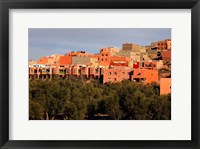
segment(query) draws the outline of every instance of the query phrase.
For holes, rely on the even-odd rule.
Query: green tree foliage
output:
[[[30,110],[29,115],[29,119],[34,120],[43,119],[43,109],[44,111],[43,106],[41,106],[40,102],[32,100],[30,100],[29,105],[29,112]]]
[[[69,77],[71,78],[61,79],[55,77],[52,79],[43,80],[37,79],[29,81],[29,119],[39,119],[37,120],[47,119],[51,120],[56,119],[58,115],[62,115],[63,119],[74,120],[92,119],[95,115],[106,115],[115,120],[167,120],[171,119],[171,94],[160,96],[158,91],[160,90],[159,85],[155,83],[147,84],[142,84],[127,80],[125,80],[119,83],[108,83],[103,85],[99,80],[89,80],[85,81],[81,78]]]

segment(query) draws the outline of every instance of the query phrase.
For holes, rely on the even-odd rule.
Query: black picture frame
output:
[[[5,149],[13,148],[11,149],[28,148],[87,148],[140,148],[144,149],[151,148],[176,149],[180,148],[195,149],[200,149],[200,131],[199,127],[200,121],[200,112],[199,91],[200,80],[198,74],[200,74],[200,68],[199,70],[200,63],[199,59],[200,55],[199,49],[200,39],[200,4],[199,0],[95,0],[97,1],[89,0],[0,0],[0,68],[0,134],[0,148]],[[126,9],[191,9],[192,21],[192,27],[191,31],[192,35],[192,79],[191,77],[192,87],[191,89],[192,93],[192,123],[192,141],[176,141],[172,140],[162,141],[154,140],[156,141],[142,141],[144,140],[136,141],[111,141],[105,140],[91,141],[87,140],[83,141],[45,141],[39,140],[37,141],[9,140],[9,9],[50,9],[58,9],[62,8],[71,9],[77,8],[84,9],[86,8],[91,9],[106,9],[108,8],[113,9],[117,8]]]

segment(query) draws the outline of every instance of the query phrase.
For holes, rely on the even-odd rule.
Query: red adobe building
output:
[[[111,68],[103,69],[103,84],[109,82],[119,82],[126,79],[130,79],[130,75],[131,69],[126,67],[113,67],[115,68]]]
[[[138,82],[142,82],[146,84],[149,83],[154,82],[158,83],[158,70],[142,69],[134,69],[133,71],[133,75],[131,76],[131,80],[134,81]]]
[[[73,51],[71,52],[70,52],[65,55],[60,57],[60,65],[68,65],[72,64],[72,57],[75,57],[73,56],[78,57],[83,57],[91,55],[87,52],[85,51]]]
[[[164,60],[171,60],[171,50],[165,50],[161,52],[162,58]]]
[[[168,94],[171,93],[171,78],[160,78],[160,95]]]

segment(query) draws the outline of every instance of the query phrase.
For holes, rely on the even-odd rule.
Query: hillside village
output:
[[[88,53],[87,50],[81,51],[73,51],[69,52],[64,55],[57,54],[41,57],[38,61],[29,60],[29,79],[52,79],[53,77],[62,78],[66,78],[72,76],[81,78],[86,81],[94,79],[99,79],[103,85],[104,84],[109,82],[113,83],[120,82],[123,80],[128,80],[142,83],[147,84],[153,82],[157,82],[160,86],[160,95],[171,93],[171,39],[164,40],[158,41],[153,42],[146,46],[141,46],[137,44],[131,43],[125,43],[122,45],[122,49],[115,47],[110,47],[100,48],[99,53],[95,54]]]

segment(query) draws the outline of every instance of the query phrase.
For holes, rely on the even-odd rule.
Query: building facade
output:
[[[161,78],[160,81],[160,95],[163,95],[171,93],[171,78]]]
[[[64,78],[72,76],[77,77],[94,79],[95,78],[101,80],[103,84],[110,82],[113,83],[120,82],[127,79],[131,81],[138,82],[146,84],[148,83],[155,82],[160,84],[160,95],[166,94],[171,92],[171,78],[160,78],[164,76],[159,74],[161,69],[166,70],[166,66],[168,68],[171,63],[171,39],[166,39],[166,40],[154,42],[149,46],[143,47],[139,45],[131,43],[126,43],[122,45],[122,50],[118,49],[120,48],[112,47],[100,48],[99,53],[95,54],[91,54],[85,51],[73,51],[69,52],[64,55],[55,54],[50,56],[46,56],[41,58],[37,61],[29,61],[29,79],[50,79],[54,77]],[[170,73],[167,77],[171,76],[171,69],[166,73]],[[156,58],[162,55],[162,60]],[[159,52],[161,53],[159,56]]]

